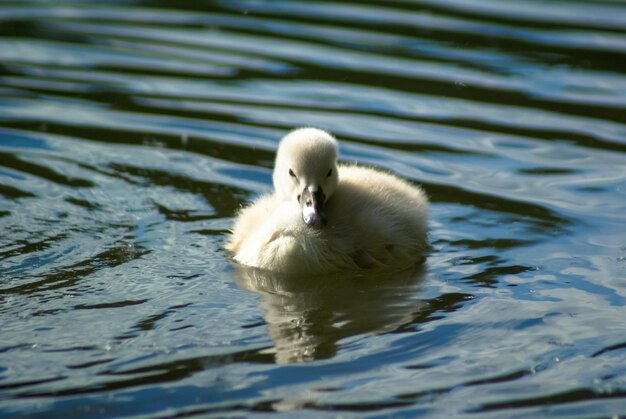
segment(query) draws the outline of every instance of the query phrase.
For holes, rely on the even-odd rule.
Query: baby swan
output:
[[[415,263],[426,246],[427,198],[421,189],[389,173],[355,165],[337,165],[338,149],[336,140],[327,132],[313,128],[300,128],[291,132],[281,140],[277,153],[273,175],[274,193],[262,196],[240,211],[225,248],[233,253],[234,260],[244,265],[280,272],[318,274],[354,269],[366,269],[399,266]]]

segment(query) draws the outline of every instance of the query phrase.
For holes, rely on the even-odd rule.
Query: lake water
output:
[[[626,414],[626,3],[614,0],[525,0],[514,2],[454,0],[330,2],[234,1],[32,1],[0,1],[0,417],[265,416],[280,413],[292,417],[615,417]],[[432,250],[411,270],[383,275],[354,274],[319,278],[286,278],[237,268],[222,247],[238,207],[271,188],[271,172],[278,139],[299,125],[328,129],[340,139],[342,159],[380,166],[424,187],[431,199],[429,234]]]

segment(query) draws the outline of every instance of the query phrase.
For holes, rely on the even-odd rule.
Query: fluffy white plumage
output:
[[[262,196],[240,211],[226,246],[236,261],[244,265],[280,272],[317,274],[350,269],[365,269],[405,265],[416,262],[426,247],[427,212],[428,200],[421,189],[389,173],[352,164],[337,165],[338,150],[336,140],[325,131],[313,128],[302,128],[291,132],[282,139],[277,153],[273,177],[274,193]]]

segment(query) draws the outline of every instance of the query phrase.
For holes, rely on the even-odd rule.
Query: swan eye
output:
[[[294,178],[296,178],[296,176],[292,169],[289,169],[289,175]]]
[[[332,167],[328,172],[327,177],[330,177],[332,174]]]

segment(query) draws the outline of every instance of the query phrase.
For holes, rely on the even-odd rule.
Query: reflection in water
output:
[[[626,223],[626,2],[577,0],[511,2],[450,0],[340,2],[259,0],[202,1],[78,1],[0,0],[0,366],[0,417],[247,416],[270,413],[278,406],[293,406],[292,416],[371,415],[409,417],[618,417],[626,411],[626,246],[624,230]],[[239,290],[221,243],[239,207],[270,188],[277,139],[296,126],[317,126],[340,137],[342,159],[382,167],[424,187],[432,203],[428,264],[414,271],[372,277],[286,278],[251,270],[236,271]]]
[[[291,276],[237,265],[236,280],[239,287],[259,293],[262,297],[260,305],[265,312],[264,318],[268,326],[268,332],[275,345],[276,363],[293,363],[330,358],[337,352],[338,342],[342,339],[364,333],[376,333],[392,331],[412,321],[415,315],[425,306],[418,294],[424,275],[425,265],[421,263],[403,271],[370,274],[350,273],[311,277]]]

